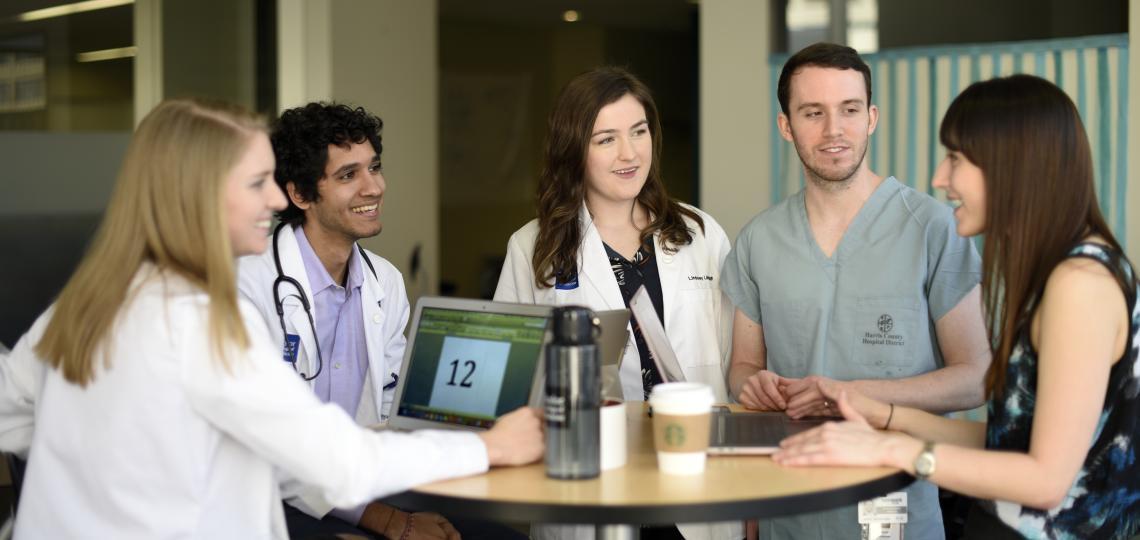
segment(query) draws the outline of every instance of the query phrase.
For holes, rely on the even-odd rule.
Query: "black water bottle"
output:
[[[594,313],[587,308],[576,306],[554,308],[552,315],[552,341],[547,345],[545,353],[545,393],[546,451],[545,460],[547,477],[563,479],[581,479],[597,477],[600,473],[600,422],[601,382],[599,352],[596,342],[600,327]]]

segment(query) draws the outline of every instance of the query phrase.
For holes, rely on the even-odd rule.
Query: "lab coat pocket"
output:
[[[906,297],[861,297],[856,299],[856,307],[851,327],[853,332],[852,343],[855,361],[862,368],[869,371],[861,376],[885,376],[884,370],[904,366],[915,361],[914,350],[920,337],[917,333],[920,324],[926,324],[926,317],[921,316],[920,304],[917,300]]]
[[[702,291],[719,290],[718,281],[713,275],[703,274],[690,274],[682,278],[680,290],[685,292],[696,291]]]
[[[718,326],[722,297],[715,281],[711,279],[705,280],[684,280],[676,296],[677,305],[673,307],[666,305],[666,319],[675,318],[679,324],[670,324],[668,331],[670,339],[673,343],[682,367],[697,366],[720,366],[722,359],[722,353],[718,339],[720,334]]]
[[[689,311],[691,316],[698,319],[706,317],[715,318],[720,306],[719,304],[720,296],[719,281],[715,275],[702,270],[686,269],[680,278],[677,299],[681,310]]]
[[[682,366],[683,371],[687,382],[700,382],[709,385],[712,389],[717,403],[725,403],[729,401],[725,381],[726,374],[719,364],[705,364],[701,365]]]
[[[295,329],[292,323],[294,318],[307,317],[303,307],[298,301],[291,301],[287,299],[282,302],[282,314],[280,317],[285,321],[286,329],[289,333],[295,333]],[[277,327],[280,321],[270,321],[271,327]]]
[[[719,277],[716,263],[689,256],[682,258],[683,262],[678,274],[678,290],[682,292],[719,291]]]

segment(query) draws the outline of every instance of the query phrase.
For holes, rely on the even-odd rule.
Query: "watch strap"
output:
[[[914,463],[915,477],[921,480],[926,480],[935,472],[936,464],[934,453],[935,441],[926,440],[923,449],[916,457]]]

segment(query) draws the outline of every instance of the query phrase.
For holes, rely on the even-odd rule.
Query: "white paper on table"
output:
[[[644,286],[641,286],[630,300],[629,305],[633,315],[637,321],[651,355],[664,382],[680,382],[685,381],[685,377],[657,314],[651,299]]]

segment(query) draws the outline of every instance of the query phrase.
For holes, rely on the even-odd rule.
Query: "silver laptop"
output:
[[[823,423],[827,419],[819,418],[792,419],[782,412],[733,412],[725,407],[715,407],[711,418],[709,455],[764,455],[773,453],[778,450],[780,441],[787,437],[810,429]]]
[[[604,399],[624,399],[620,379],[620,366],[629,338],[630,311],[626,309],[594,311],[600,329],[600,333],[597,338],[601,360],[602,395]],[[535,379],[534,395],[541,397],[545,380],[544,364],[540,363]],[[532,401],[532,405],[538,407],[542,406],[539,401]],[[548,332],[547,341],[551,338]]]
[[[541,369],[544,346],[548,341],[551,306],[505,303],[468,299],[424,297],[418,301],[412,317],[406,350],[387,428],[405,430],[430,428],[476,430],[488,429],[498,417],[524,405],[538,405],[541,401]],[[607,355],[603,339],[603,358]]]
[[[601,330],[598,340],[603,368],[611,367],[615,369],[620,368],[621,360],[629,338],[630,311],[626,309],[616,309],[618,310],[595,311]]]
[[[412,317],[406,350],[388,424],[391,429],[447,428],[476,430],[490,427],[498,416],[530,403],[536,370],[540,363],[551,309],[545,306],[499,303],[481,300],[425,297],[418,301]]]

